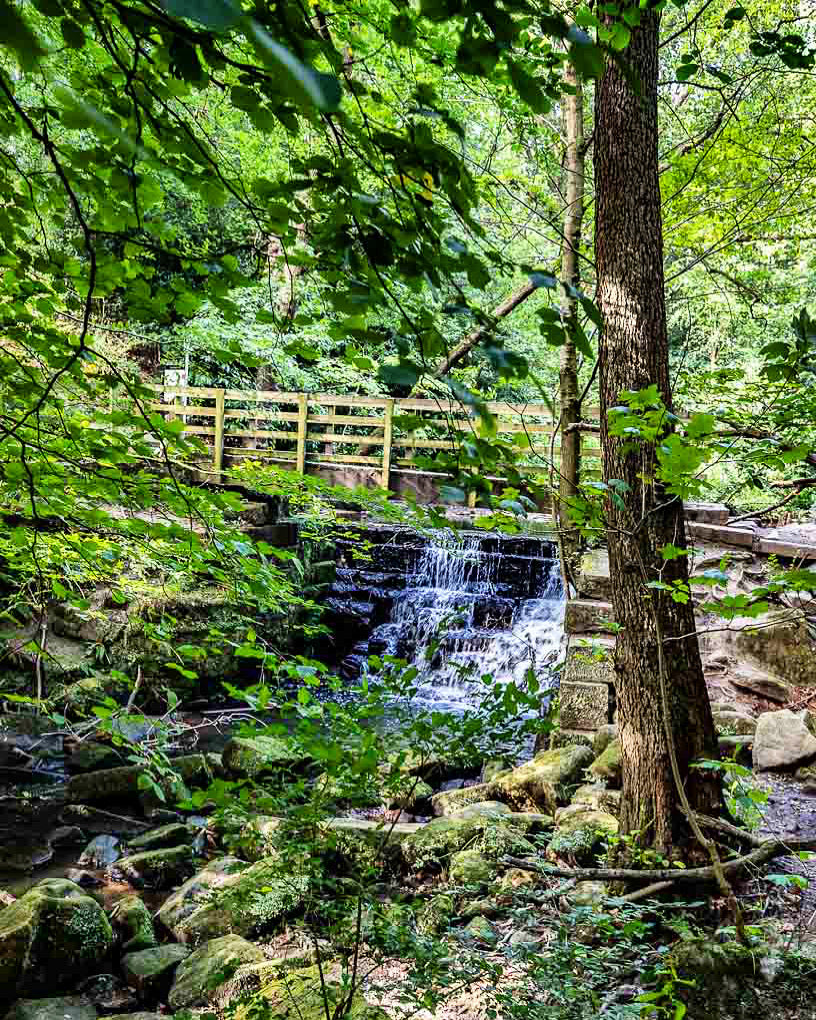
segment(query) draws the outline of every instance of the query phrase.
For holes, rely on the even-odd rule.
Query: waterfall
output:
[[[419,670],[417,701],[441,709],[458,710],[474,706],[485,689],[481,677],[489,673],[494,680],[522,684],[530,667],[545,684],[559,655],[563,630],[563,598],[559,568],[551,542],[535,538],[477,533],[456,534],[444,533],[430,541],[394,532],[382,536],[374,549],[373,563],[340,567],[334,593],[338,613],[343,606],[347,622],[351,612],[368,619],[367,635],[355,644],[343,665],[348,676],[366,671],[369,654],[389,655],[407,660]]]

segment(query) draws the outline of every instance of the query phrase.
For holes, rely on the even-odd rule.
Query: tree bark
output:
[[[689,827],[681,811],[669,760],[673,745],[692,810],[714,815],[719,805],[719,785],[711,771],[689,768],[694,759],[717,756],[717,740],[702,669],[691,601],[675,602],[667,594],[645,587],[647,580],[688,581],[687,557],[664,561],[659,551],[667,543],[685,549],[686,541],[682,503],[648,481],[648,451],[609,433],[608,410],[619,403],[622,390],[639,390],[655,383],[668,409],[671,403],[664,291],[661,204],[658,177],[657,83],[659,15],[641,8],[642,24],[634,30],[624,57],[640,88],[635,95],[620,69],[609,60],[596,95],[595,157],[598,300],[603,320],[600,348],[601,432],[605,481],[622,480],[627,486],[620,501],[607,497],[606,520],[615,618],[620,626],[614,659],[623,780],[621,830],[638,834],[638,841],[669,853],[688,839]],[[664,725],[658,652],[661,634],[665,661],[663,674],[668,696],[668,727]]]
[[[573,87],[574,93],[563,96],[565,153],[564,166],[566,203],[562,249],[561,281],[564,289],[561,305],[561,315],[566,331],[566,340],[560,351],[559,381],[561,434],[558,517],[563,549],[567,555],[575,551],[577,531],[570,523],[568,513],[570,502],[578,494],[581,437],[579,429],[570,427],[581,421],[581,406],[578,384],[577,351],[574,337],[578,319],[577,301],[567,288],[577,288],[580,282],[579,259],[583,218],[585,154],[583,103],[583,89],[574,67],[567,63],[564,80]]]

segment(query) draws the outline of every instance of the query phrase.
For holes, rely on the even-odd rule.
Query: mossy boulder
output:
[[[494,945],[498,940],[498,934],[496,930],[489,920],[483,916],[475,916],[469,922],[464,929],[464,931],[468,937],[483,945]]]
[[[448,872],[450,881],[458,885],[486,885],[496,876],[496,865],[477,850],[463,850],[451,855]]]
[[[478,850],[490,858],[497,858],[505,854],[524,854],[533,852],[533,848],[523,835],[528,826],[524,824],[514,824],[512,813],[488,812],[445,816],[433,819],[403,841],[402,852],[405,861],[412,867],[430,866],[439,869],[446,867],[453,854],[466,848]]]
[[[210,1001],[218,985],[231,978],[242,965],[263,963],[266,959],[263,951],[242,937],[235,935],[227,935],[202,944],[179,965],[168,998],[169,1007],[174,1010],[204,1006]]]
[[[594,809],[588,805],[578,804],[561,809],[556,815],[556,825],[555,832],[549,844],[549,848],[556,853],[567,855],[580,859],[590,855],[603,841],[605,835],[617,833],[619,826],[618,821],[612,814]]]
[[[577,883],[572,889],[567,892],[566,897],[569,903],[577,907],[588,907],[597,908],[602,906],[609,894],[605,884],[598,881],[583,881]]]
[[[435,896],[425,903],[418,912],[416,924],[419,931],[425,934],[434,935],[440,933],[448,928],[455,911],[454,899],[450,895],[441,894]]]
[[[331,970],[323,973],[315,966],[289,974],[271,981],[245,1003],[239,1005],[234,1015],[235,1020],[248,1020],[262,1011],[266,1020],[325,1020],[327,1009],[330,1015],[334,1015],[344,995],[344,990]],[[344,1020],[387,1020],[387,1015],[383,1010],[369,1005],[358,992],[353,998],[349,1008],[344,1014]]]
[[[139,779],[145,770],[140,766],[132,765],[79,774],[71,777],[66,786],[66,798],[70,803],[91,804],[131,797],[138,798],[140,792]],[[196,781],[207,782],[220,770],[220,761],[217,755],[193,754],[172,759],[173,770],[187,783]]]
[[[180,942],[198,944],[229,934],[247,935],[272,930],[283,920],[295,913],[303,905],[309,886],[307,875],[290,862],[284,865],[276,854],[251,865],[229,857],[212,862],[168,898],[156,916]]]
[[[165,848],[178,847],[192,842],[192,834],[189,828],[183,823],[176,822],[167,824],[151,830],[144,834],[128,840],[130,848],[138,852]]]
[[[231,774],[253,778],[265,773],[277,771],[283,768],[291,768],[301,760],[289,744],[281,738],[269,735],[260,735],[253,737],[232,737],[223,750],[221,759],[224,769]]]
[[[111,870],[116,876],[120,876],[137,888],[169,889],[188,878],[194,869],[192,847],[184,845],[165,849],[151,850],[121,858]]]
[[[617,816],[620,809],[621,791],[609,789],[602,782],[581,786],[575,792],[571,800],[572,805],[583,805]]]
[[[211,1000],[214,1005],[224,1009],[241,999],[258,992],[267,984],[280,978],[289,971],[311,966],[315,963],[315,952],[309,949],[302,949],[286,956],[269,959],[256,963],[243,964],[235,971],[234,975],[222,983],[214,990]]]
[[[439,792],[431,797],[431,805],[434,816],[440,816],[451,815],[470,805],[477,803],[495,801],[493,783],[479,783],[453,790]]]
[[[177,944],[168,944],[126,954],[122,961],[122,970],[128,985],[138,993],[143,1002],[154,1004],[164,1001],[172,984],[177,967],[190,955],[191,951],[189,947]]]
[[[593,738],[592,745],[593,752],[596,757],[600,756],[612,741],[618,738],[618,728],[616,724],[605,724],[597,729]]]
[[[48,879],[35,886],[16,901],[0,911],[0,998],[9,999],[15,995],[60,990],[75,984],[78,979],[97,970],[112,948],[115,939],[110,923],[101,906],[78,886],[64,879]]]
[[[578,781],[582,772],[593,761],[592,751],[586,745],[571,744],[539,753],[530,761],[514,769],[491,784],[495,799],[499,799],[520,811],[533,811],[553,814],[558,803],[567,799],[566,787]]]
[[[130,894],[117,901],[110,913],[110,917],[122,940],[124,952],[136,952],[140,950],[151,948],[157,945],[157,940],[150,912],[139,895]]]
[[[87,999],[81,996],[72,996],[60,998],[20,999],[16,1002],[5,1016],[4,1020],[96,1020],[97,1010]]]
[[[603,752],[591,763],[590,770],[592,775],[605,781],[609,784],[616,787],[620,786],[622,773],[620,740],[615,739],[609,743]]]

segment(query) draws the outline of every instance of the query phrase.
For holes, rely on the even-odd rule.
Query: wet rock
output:
[[[112,974],[100,974],[92,977],[80,984],[77,990],[95,1006],[100,1014],[107,1015],[138,1008],[138,1002],[132,990],[125,985],[120,978]]]
[[[153,1004],[165,999],[173,983],[177,968],[191,953],[190,948],[179,944],[169,944],[126,954],[122,960],[122,970],[128,985],[136,991],[143,1002]]]
[[[77,826],[86,833],[99,834],[109,834],[125,838],[142,834],[151,828],[150,824],[138,819],[119,815],[86,805],[76,804],[66,805],[59,818],[65,826]]]
[[[290,863],[285,868],[277,856],[249,865],[230,856],[211,862],[166,900],[156,917],[180,942],[196,944],[228,934],[248,935],[256,932],[269,931],[301,907],[308,890],[308,877]]]
[[[77,860],[78,866],[94,869],[102,869],[111,865],[121,857],[120,843],[117,837],[110,835],[98,835],[90,842]]]
[[[101,907],[76,884],[62,879],[48,879],[35,886],[13,904],[0,911],[0,997],[65,988],[99,967],[112,947],[114,939],[110,924]]]
[[[460,885],[481,885],[489,883],[495,876],[497,867],[482,854],[475,850],[463,850],[451,855],[449,866],[449,879],[452,883]]]
[[[238,1006],[234,1015],[234,1020],[249,1020],[260,1005],[263,1009],[263,1015],[268,1020],[324,1020],[327,1010],[332,1016],[336,1013],[345,993],[344,989],[336,979],[337,975],[335,971],[322,972],[315,966],[287,974],[264,985],[256,997]],[[357,994],[353,998],[347,1014],[357,1020],[387,1020],[387,1015],[383,1010],[369,1005],[361,995]],[[298,1007],[293,1011],[294,1002]]]
[[[31,872],[48,863],[54,857],[54,851],[51,845],[45,841],[29,843],[23,838],[19,838],[10,844],[0,844],[0,869],[24,872]]]
[[[225,746],[221,759],[224,770],[234,775],[254,777],[264,773],[276,771],[282,768],[289,768],[298,763],[298,758],[288,743],[274,736],[261,735],[253,738],[233,737]]]
[[[134,894],[123,897],[115,903],[110,912],[110,918],[119,933],[123,943],[123,950],[127,952],[135,952],[156,946],[157,942],[152,919],[150,912],[140,897]]]
[[[265,955],[259,948],[238,935],[226,935],[203,944],[180,965],[168,997],[168,1003],[173,1010],[203,1006],[209,1002],[218,984],[233,976],[240,966],[247,964],[257,964],[265,961]]]
[[[619,786],[621,781],[621,757],[619,740],[615,739],[609,743],[603,752],[590,766],[590,771],[592,775],[605,781],[612,786]]]
[[[74,883],[84,889],[96,888],[103,884],[102,880],[96,875],[87,870],[76,868],[70,868],[65,870],[65,878],[69,881]]]
[[[185,824],[177,822],[173,822],[151,830],[143,835],[129,839],[128,843],[131,849],[139,851],[176,847],[192,842],[193,834]]]
[[[758,718],[753,747],[753,764],[760,771],[775,769],[792,769],[816,757],[816,739],[807,726],[805,712],[797,714],[787,709],[764,713]]]
[[[75,775],[71,777],[66,786],[66,797],[72,804],[92,804],[129,797],[138,798],[140,791],[138,784],[139,778],[144,770],[140,765],[131,765]],[[220,764],[218,757],[214,755],[193,754],[173,759],[172,764],[175,771],[186,782],[200,781],[205,782],[211,779]]]
[[[63,738],[61,733],[55,732],[56,727],[52,720],[46,716],[30,712],[0,714],[0,765],[21,766],[32,757],[56,757],[63,753]]]
[[[496,792],[495,798],[504,801],[517,810],[553,813],[558,802],[566,799],[565,787],[577,781],[586,767],[592,762],[592,751],[584,745],[571,744],[542,752],[529,762],[518,767],[492,784]]]
[[[190,846],[178,846],[165,849],[147,851],[121,858],[112,870],[112,874],[125,879],[132,885],[138,888],[169,889],[188,878],[193,870],[193,852]]]
[[[5,1016],[5,1020],[97,1020],[97,1011],[93,1004],[80,995],[61,998],[19,999],[11,1008]]]
[[[75,825],[62,825],[50,831],[46,837],[48,842],[51,846],[56,848],[81,845],[85,843],[86,837],[80,828]]]

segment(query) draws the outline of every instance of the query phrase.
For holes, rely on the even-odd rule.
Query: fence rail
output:
[[[475,419],[462,404],[426,398],[394,398],[336,394],[241,390],[156,384],[151,387],[159,396],[150,409],[183,422],[183,432],[200,438],[212,448],[211,470],[218,474],[228,465],[248,458],[277,462],[305,475],[312,468],[318,473],[366,470],[383,488],[390,488],[399,474],[439,479],[445,473],[417,464],[414,457],[455,450],[475,427]],[[556,462],[561,444],[549,406],[543,403],[491,402],[486,405],[496,418],[498,439],[514,441],[523,452],[522,466],[530,472],[549,472],[551,451]],[[586,438],[581,457],[590,461],[600,459],[597,437]],[[587,417],[597,419],[598,409],[590,409]],[[411,431],[406,426],[405,415],[411,415]]]

